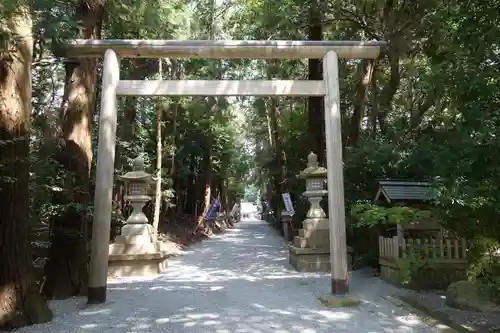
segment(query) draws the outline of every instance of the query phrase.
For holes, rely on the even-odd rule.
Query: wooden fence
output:
[[[379,239],[379,257],[385,259],[393,259],[404,258],[410,256],[416,256],[445,261],[465,261],[467,258],[467,245],[465,239],[447,239],[425,238],[411,239],[413,238],[405,238],[401,239],[396,236],[387,238],[380,236]]]
[[[379,237],[379,253],[380,277],[387,282],[400,286],[402,285],[414,289],[440,289],[445,290],[449,284],[466,278],[466,271],[468,266],[467,255],[467,245],[465,239],[420,238],[401,238],[396,236],[394,237]],[[404,258],[413,259],[417,259],[413,268],[409,270],[400,265],[405,262]],[[427,269],[417,263],[420,259],[424,259],[425,266],[433,269]]]

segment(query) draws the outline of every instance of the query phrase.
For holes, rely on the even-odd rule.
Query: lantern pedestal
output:
[[[167,265],[167,253],[161,249],[159,242],[155,242],[153,227],[148,223],[148,219],[142,211],[143,206],[151,199],[147,194],[147,188],[150,183],[150,175],[144,172],[143,160],[134,161],[134,170],[120,177],[126,184],[128,189],[126,199],[134,209],[127,220],[127,224],[122,227],[121,235],[117,236],[114,244],[109,245],[108,275],[113,277],[134,276],[148,276],[157,275],[163,271]]]
[[[167,266],[167,256],[165,252],[161,251],[155,251],[151,253],[127,254],[127,252],[132,252],[129,247],[125,246],[119,250],[115,249],[115,252],[123,252],[119,254],[110,254],[109,258],[108,273],[109,277],[140,276],[154,276],[160,274]]]
[[[308,272],[330,272],[330,266],[329,220],[320,205],[323,196],[327,195],[327,191],[323,189],[327,171],[325,168],[319,166],[316,155],[312,152],[308,157],[308,163],[306,169],[301,172],[299,177],[306,180],[306,190],[303,194],[311,204],[298,235],[294,237],[293,243],[289,247],[289,262],[297,271]]]
[[[302,227],[299,231],[299,235],[294,237],[294,241],[289,247],[289,262],[297,271],[306,272],[330,272],[330,266],[329,232],[329,220],[326,218],[308,218],[303,221]]]
[[[156,275],[162,272],[167,266],[167,253],[160,248],[160,243],[153,241],[153,227],[149,224],[127,224],[122,229],[122,234],[116,237],[115,243],[110,245],[109,250],[109,257],[108,274],[114,277],[129,276],[147,276]]]

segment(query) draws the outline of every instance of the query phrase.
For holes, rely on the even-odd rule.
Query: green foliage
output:
[[[406,257],[397,259],[398,276],[401,284],[406,285],[411,285],[414,280],[418,275],[427,270],[432,269],[429,252],[433,250],[429,248],[424,245],[414,245],[406,248]]]
[[[499,254],[500,248],[500,242],[494,238],[488,237],[477,237],[469,242],[469,251],[471,262],[468,272],[469,277],[473,280],[478,280],[489,285],[496,293],[496,297],[500,297],[500,258]]]
[[[65,73],[64,68],[54,56],[59,56],[63,40],[73,37],[80,23],[74,19],[76,1],[64,2],[49,0],[27,1],[32,11],[34,24],[33,107],[30,162],[32,171],[30,180],[31,206],[31,220],[34,225],[47,225],[51,218],[59,215],[69,207],[58,203],[58,196],[64,195],[66,171],[55,158],[57,151],[53,139],[60,134],[58,114]],[[243,194],[250,165],[249,154],[244,137],[242,112],[224,98],[218,98],[214,109],[207,112],[211,99],[196,98],[162,99],[164,141],[163,197],[165,202],[172,203],[176,200],[176,189],[184,189],[193,173],[197,183],[201,183],[203,174],[209,170],[193,170],[192,165],[199,163],[204,151],[211,150],[212,175],[222,179],[230,200]],[[103,38],[144,39],[194,39],[204,36],[214,25],[222,27],[225,23],[226,14],[222,8],[212,8],[211,2],[191,1],[187,2],[157,0],[148,2],[126,1],[105,1],[106,18],[103,33]],[[118,131],[116,173],[121,174],[130,170],[131,160],[140,154],[145,154],[150,173],[155,173],[156,145],[156,135],[153,129],[156,122],[156,100],[149,98],[139,98],[135,100],[136,118],[130,126],[134,127],[134,140],[122,140],[120,135],[124,122],[120,119]],[[225,73],[232,67],[225,67],[220,63],[209,62],[201,60],[177,61],[178,70],[187,78],[211,78],[222,66]],[[152,78],[158,74],[157,61],[144,61],[137,72],[134,61],[123,61],[122,68],[128,78],[136,69],[136,78]],[[7,0],[0,8],[0,27],[4,39],[12,37],[5,25],[5,18],[15,14],[21,3]],[[165,59],[163,76],[173,75],[173,64]],[[179,111],[175,123],[168,117],[172,105],[177,105]],[[93,156],[97,156],[97,126],[93,125]],[[124,108],[135,99],[120,99],[120,109]],[[215,11],[215,22],[209,22],[206,11]],[[90,218],[92,206],[87,206],[84,214]],[[173,180],[166,177],[174,167]],[[9,161],[1,159],[0,168]],[[223,30],[218,29],[215,37]],[[117,215],[114,220],[123,219]],[[95,158],[92,167],[95,171]],[[77,211],[83,207],[74,207]],[[173,159],[174,165],[168,162]],[[114,214],[120,212],[114,209]]]
[[[408,223],[438,217],[449,229],[473,242],[484,252],[500,240],[500,168],[497,157],[500,146],[500,74],[499,68],[500,1],[396,1],[390,6],[383,0],[366,1],[330,2],[319,10],[325,39],[362,40],[387,38],[390,46],[377,62],[373,83],[366,92],[360,90],[361,75],[358,71],[359,60],[340,60],[345,200],[352,227],[357,229]],[[287,191],[304,212],[306,204],[300,200],[305,183],[295,177],[306,165],[310,139],[306,98],[193,98],[161,99],[163,118],[163,174],[173,178],[164,180],[164,198],[173,204],[194,183],[199,185],[210,175],[223,182],[229,197],[243,196],[248,185],[256,186],[262,194],[274,192],[272,178],[284,172]],[[311,12],[318,11],[317,2],[298,0],[242,0],[226,3],[196,0],[113,1],[105,1],[106,16],[102,37],[110,39],[307,39],[313,20]],[[0,7],[0,40],[13,38],[5,25],[6,19],[26,4],[31,8],[34,22],[33,107],[31,142],[31,169],[32,219],[34,223],[45,222],[62,209],[52,198],[65,187],[63,169],[54,158],[51,140],[59,134],[59,110],[64,78],[64,67],[57,58],[63,41],[73,36],[80,23],[74,20],[75,1],[36,0],[22,1],[5,0]],[[165,59],[163,77],[176,76],[188,79],[229,79],[252,78],[305,79],[309,64],[302,60],[279,61],[239,60]],[[155,173],[156,145],[156,100],[151,98],[120,99],[120,111],[129,108],[136,112],[132,121],[120,112],[117,174],[130,170],[130,161],[139,154],[146,154],[150,173]],[[430,212],[407,207],[388,208],[362,202],[374,199],[377,178],[397,178],[440,181],[437,209]],[[152,78],[158,75],[158,61],[123,61],[122,66],[123,77],[134,79]],[[272,101],[279,105],[276,114],[277,132],[286,170],[278,169],[276,151],[271,125]],[[135,127],[131,138],[120,136],[127,124]],[[202,165],[203,154],[210,151],[210,171]],[[359,122],[354,117],[360,100],[364,101]],[[93,148],[96,157],[97,127],[94,121]],[[359,142],[351,142],[354,130],[359,130]],[[191,195],[199,201],[202,192],[197,188]],[[174,122],[171,107],[178,109]],[[9,161],[2,159],[0,170]],[[479,255],[477,265],[483,267]]]
[[[384,224],[392,225],[403,224],[422,221],[431,217],[431,212],[427,210],[422,210],[410,207],[402,206],[389,207],[389,208],[369,203],[359,203],[351,206],[350,213],[350,226],[354,228],[371,227]]]

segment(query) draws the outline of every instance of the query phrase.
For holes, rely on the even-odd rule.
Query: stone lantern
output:
[[[324,211],[320,205],[323,196],[327,195],[328,191],[324,189],[325,180],[327,179],[327,169],[319,166],[317,155],[312,152],[308,156],[308,160],[307,167],[299,174],[299,178],[305,179],[306,183],[306,190],[303,194],[311,204],[298,235],[294,237],[293,243],[289,247],[289,261],[292,266],[299,271],[318,272],[330,272],[330,266],[329,229],[329,222]]]
[[[110,275],[117,276],[137,276],[154,275],[159,273],[165,268],[166,260],[166,253],[160,249],[159,243],[154,242],[153,233],[153,229],[149,222],[147,217],[142,210],[144,206],[151,198],[148,194],[149,193],[152,180],[152,176],[145,171],[145,167],[144,158],[138,156],[133,162],[132,170],[118,178],[124,182],[126,190],[125,200],[128,200],[133,210],[126,222],[121,231],[121,235],[116,237],[116,242],[110,245],[109,254],[109,266],[108,271]]]
[[[151,198],[148,194],[152,178],[152,177],[149,173],[145,172],[145,167],[144,158],[138,156],[133,162],[132,171],[128,172],[118,178],[125,183],[126,193],[124,199],[128,200],[133,210],[126,222],[127,224],[124,228],[130,225],[140,224],[138,225],[148,224],[148,219],[142,210],[144,206]],[[124,235],[123,228],[122,230],[122,235]]]
[[[326,214],[320,205],[323,196],[327,195],[328,191],[324,189],[324,184],[327,178],[327,169],[319,166],[317,155],[312,152],[308,156],[308,160],[307,167],[299,174],[299,178],[305,179],[306,183],[306,190],[303,194],[309,201],[311,205],[306,216],[308,218],[325,218]]]

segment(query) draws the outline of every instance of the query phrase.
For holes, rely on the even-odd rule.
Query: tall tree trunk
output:
[[[181,195],[180,197],[181,191],[178,185],[178,179],[179,178],[175,177],[176,173],[176,164],[177,142],[177,137],[178,133],[177,129],[178,125],[177,121],[179,112],[183,112],[180,105],[180,100],[176,98],[173,102],[168,114],[170,129],[171,127],[171,141],[170,143],[173,148],[170,158],[170,162],[169,177],[172,183],[172,188],[175,192],[175,198],[174,203],[178,212],[182,208]],[[172,64],[171,71],[171,75],[172,79],[177,80],[182,79],[182,69],[181,65],[178,60],[172,58],[171,63]],[[182,192],[184,194],[185,187]]]
[[[371,109],[370,116],[370,127],[371,139],[375,139],[377,135],[377,128],[378,110],[377,81],[376,73],[377,69],[376,62],[374,65],[372,76],[372,82],[370,98]]]
[[[44,288],[44,294],[51,298],[64,298],[86,293],[88,276],[88,264],[89,252],[88,217],[86,212],[90,199],[90,171],[92,159],[92,119],[94,106],[98,59],[84,58],[74,60],[66,65],[66,74],[65,91],[61,113],[62,129],[61,147],[59,159],[64,166],[68,173],[65,196],[59,204],[64,203],[67,208],[58,216],[53,219],[52,226],[51,248],[49,254],[49,260],[46,266],[46,274],[47,278]],[[76,18],[82,24],[77,37],[85,39],[100,39],[103,14],[103,0],[79,0],[76,9]]]
[[[274,149],[275,144],[274,146],[273,131],[273,127],[271,119],[271,113],[266,111],[267,126],[268,134],[268,143],[270,147]]]
[[[29,126],[31,111],[31,66],[33,54],[32,23],[30,7],[25,1],[20,2],[12,16],[0,23],[0,30],[11,31],[8,51],[0,55],[0,198],[0,253],[2,265],[0,271],[0,329],[10,329],[51,320],[52,314],[45,301],[40,294],[33,267],[29,239],[29,138]]]
[[[172,151],[170,165],[169,176],[173,181],[175,173],[175,164],[176,146],[177,126],[177,122],[180,102],[179,99],[174,99],[172,106],[168,115],[170,124],[172,129],[171,138],[171,144],[174,148]],[[172,80],[182,80],[182,73],[179,62],[173,58],[172,63],[172,70],[171,74]]]
[[[269,114],[272,137],[274,145],[273,150],[274,160],[273,175],[272,175],[274,187],[274,196],[272,199],[272,207],[275,213],[276,223],[276,227],[279,228],[280,224],[282,204],[281,195],[284,191],[284,181],[283,172],[284,168],[283,161],[284,153],[282,147],[279,129],[279,112],[278,108],[279,104],[277,97],[271,98],[271,102],[269,106]]]
[[[310,150],[317,154],[319,163],[323,165],[326,161],[325,125],[324,120],[324,102],[323,97],[316,97],[312,96],[308,98],[307,108],[308,107],[308,138]],[[323,14],[321,9],[325,7],[323,4],[323,0],[310,0],[309,4],[308,31],[308,40],[323,40],[323,27],[322,22]],[[322,62],[318,59],[308,59],[308,80],[322,80],[323,75],[322,70]]]
[[[162,154],[163,156],[162,145],[163,138],[162,131],[162,102],[160,98],[158,98],[156,106],[156,137],[157,142],[156,161],[157,175],[155,191],[154,211],[153,220],[153,231],[156,239],[157,237],[158,229],[160,217],[161,208],[162,204]],[[158,80],[162,80],[162,60],[161,57],[158,61]]]
[[[211,186],[207,179],[204,186],[203,204],[202,208],[201,213],[198,218],[198,227],[202,226],[204,221],[204,218],[209,209],[210,205],[211,197]]]
[[[138,96],[127,96],[124,100],[123,112],[119,112],[118,115],[119,119],[117,132],[119,140],[119,144],[117,144],[116,151],[115,165],[117,169],[122,169],[125,159],[128,155],[126,149],[124,149],[128,144],[134,140],[136,136],[137,122]],[[122,61],[127,69],[125,72],[125,79],[134,80],[141,80],[147,71],[145,59],[136,58],[134,59],[125,59]]]
[[[185,207],[184,214],[191,214],[195,216],[197,215],[196,203],[197,199],[196,183],[198,170],[197,164],[196,157],[190,154],[189,159],[189,167],[190,173],[187,179],[187,186],[184,197],[185,203]]]
[[[203,225],[204,218],[209,209],[211,202],[211,198],[212,172],[213,174],[211,159],[212,161],[212,156],[211,152],[212,148],[211,142],[207,142],[207,144],[204,148],[204,153],[203,158],[202,165],[204,172],[202,179],[204,180],[204,191],[202,208],[201,213],[198,217],[197,229]]]
[[[220,210],[226,212],[224,213],[229,214],[230,210],[227,192],[227,184],[224,178],[223,177],[219,177],[219,186],[218,184],[220,197],[221,204],[221,208]]]
[[[213,174],[212,159],[212,140],[211,125],[210,123],[206,134],[207,138],[207,144],[204,148],[203,160],[202,165],[204,172],[204,185],[203,206],[201,213],[198,217],[198,223],[197,228],[201,226],[204,222],[204,218],[210,207],[211,202],[212,190],[211,192]],[[210,0],[210,7],[208,33],[208,40],[214,40],[216,36],[217,25],[216,18],[217,2],[214,0]],[[213,115],[216,110],[218,103],[217,97],[213,97],[209,99],[207,108],[209,117]],[[219,63],[215,70],[215,79],[220,80],[222,74],[219,68]]]
[[[181,194],[185,192],[185,187],[181,191],[178,185],[179,183],[178,179],[176,176],[176,165],[177,139],[177,124],[178,114],[180,110],[179,101],[175,100],[174,108],[173,113],[169,114],[171,122],[172,128],[172,141],[171,143],[174,148],[172,152],[170,164],[169,177],[171,181],[173,191],[175,192],[174,202],[173,202],[176,208],[175,209],[178,213],[182,208],[182,201]]]
[[[124,110],[123,117],[124,121],[122,125],[122,132],[120,136],[122,140],[127,141],[132,141],[136,136],[136,122],[138,105],[137,104],[137,96],[127,96]]]
[[[365,113],[365,106],[373,71],[374,65],[374,61],[370,60],[362,59],[358,65],[357,69],[357,73],[358,81],[356,85],[356,94],[354,102],[354,109],[350,124],[349,137],[349,142],[351,146],[357,146],[359,142],[361,126],[361,122],[363,117]]]
[[[396,93],[399,88],[401,77],[399,61],[399,55],[397,51],[396,46],[392,45],[394,46],[389,47],[387,52],[388,62],[389,60],[390,74],[389,81],[385,85],[381,92],[379,109],[378,116],[378,121],[381,133],[386,133],[387,131],[386,119],[392,110],[392,104],[394,97]]]
[[[124,111],[122,112],[118,112],[118,117],[117,140],[115,156],[115,170],[120,170],[124,172],[127,157],[131,157],[130,152],[126,149],[135,138],[136,137],[138,100],[137,96],[127,96],[126,98],[122,99],[123,105],[118,107]],[[145,67],[146,69],[145,59],[126,59],[123,67],[128,68],[125,72],[125,79],[134,80],[138,80],[142,79],[142,75],[146,72]],[[115,201],[120,203],[119,207],[117,207],[123,217],[127,214],[124,209],[126,201],[124,200],[125,190],[123,182],[113,189]]]

